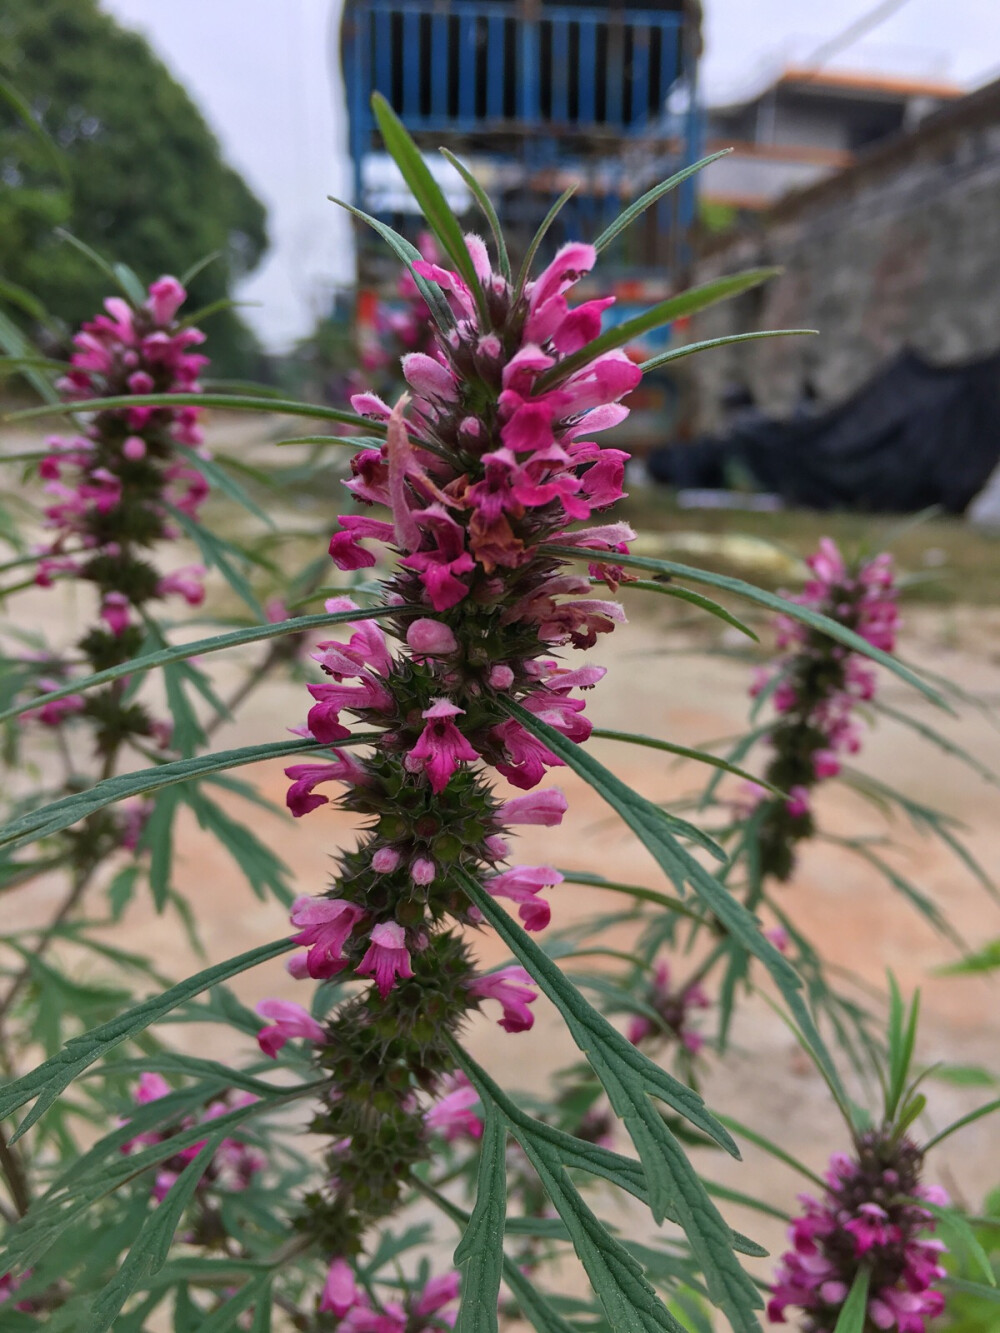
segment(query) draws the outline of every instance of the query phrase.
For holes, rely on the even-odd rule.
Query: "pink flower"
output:
[[[457,651],[458,644],[453,632],[447,625],[440,621],[427,618],[420,618],[411,622],[407,630],[406,640],[408,645],[415,654],[422,656],[442,656]]]
[[[274,1059],[289,1039],[300,1037],[319,1044],[325,1044],[327,1037],[324,1029],[303,1007],[293,1002],[276,999],[265,999],[256,1006],[257,1013],[262,1017],[275,1020],[273,1024],[262,1029],[257,1034],[258,1043],[263,1053]]]
[[[370,780],[362,764],[352,756],[344,753],[331,762],[294,765],[284,770],[286,776],[293,780],[286,796],[286,804],[295,817],[299,817],[327,803],[330,798],[314,794],[314,787],[330,781],[339,781],[355,785],[366,785]]]
[[[177,279],[171,276],[164,276],[150,284],[148,306],[157,324],[166,325],[170,323],[179,308],[186,299],[186,291]]]
[[[423,550],[409,554],[400,561],[403,566],[418,571],[428,597],[435,611],[442,612],[455,605],[467,595],[468,587],[458,576],[471,571],[476,566],[472,555],[464,549],[464,530],[450,517],[442,506],[434,504],[416,514],[417,521],[434,543],[432,550]]]
[[[360,1294],[355,1284],[352,1268],[343,1258],[336,1258],[330,1263],[319,1306],[320,1311],[332,1313],[340,1319],[347,1314],[359,1299]]]
[[[800,784],[792,787],[789,792],[788,798],[785,803],[785,807],[789,815],[793,817],[801,817],[809,815],[811,806],[809,789]]]
[[[443,1306],[458,1299],[461,1279],[458,1272],[453,1271],[449,1273],[430,1278],[424,1287],[413,1309],[413,1314],[419,1319],[425,1319],[441,1310]]]
[[[550,788],[527,795],[513,798],[504,803],[498,812],[498,822],[502,825],[537,825],[552,827],[560,824],[568,806],[565,796],[559,788]]]
[[[528,931],[537,931],[545,928],[549,923],[551,912],[548,902],[537,896],[543,888],[554,886],[562,882],[563,876],[551,867],[537,867],[520,866],[510,868],[486,880],[484,886],[493,897],[505,897],[519,904],[519,915]]]
[[[441,1086],[446,1091],[425,1113],[424,1122],[432,1132],[440,1132],[449,1143],[464,1136],[477,1140],[483,1136],[483,1121],[470,1109],[479,1103],[479,1095],[472,1086],[463,1072],[458,1071],[442,1081]]]
[[[432,789],[436,794],[442,791],[461,762],[475,762],[480,756],[451,719],[465,712],[446,699],[440,698],[421,714],[427,721],[427,725],[406,759],[411,771],[425,770],[430,780]]]
[[[491,729],[491,735],[504,749],[508,757],[506,761],[496,761],[495,768],[515,786],[523,790],[530,790],[544,777],[547,767],[564,766],[564,762],[513,719],[509,720]]]
[[[294,901],[291,913],[291,923],[300,930],[293,938],[295,943],[307,947],[306,969],[311,978],[324,979],[335,975],[348,965],[343,956],[343,948],[358,921],[364,916],[364,909],[344,899],[301,897]]]
[[[413,390],[422,398],[443,403],[453,403],[458,397],[457,383],[453,373],[438,361],[422,353],[412,353],[402,357],[402,368],[404,377]]]
[[[103,599],[100,610],[101,617],[115,637],[120,637],[129,625],[129,619],[130,603],[125,594],[118,592],[109,592]]]
[[[405,979],[413,976],[409,952],[405,944],[405,930],[394,921],[375,926],[370,933],[370,946],[356,970],[359,975],[374,975],[380,996],[385,999],[394,985],[397,977]]]
[[[476,998],[497,1000],[502,1005],[503,1015],[498,1025],[511,1033],[529,1030],[533,1024],[534,1018],[528,1007],[537,999],[537,992],[528,973],[522,967],[510,966],[497,971],[477,977],[467,984],[468,993]]]
[[[173,594],[179,594],[192,606],[200,605],[203,601],[205,594],[202,581],[206,573],[205,567],[194,565],[175,571],[162,577],[157,585],[157,597],[163,597]]]

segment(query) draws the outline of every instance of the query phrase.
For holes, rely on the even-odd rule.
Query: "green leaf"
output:
[[[180,796],[179,792],[171,787],[157,794],[152,812],[143,831],[139,846],[141,850],[149,850],[151,857],[149,876],[150,887],[157,912],[162,912],[166,907],[169,895],[173,856],[173,824]]]
[[[19,328],[4,312],[0,310],[0,347],[13,356],[26,359],[36,350]],[[57,392],[47,376],[35,368],[25,368],[24,377],[44,401],[50,404],[58,404],[60,400]],[[0,297],[15,299],[15,303],[23,306],[23,302],[17,301],[12,292],[22,291],[11,284],[0,280]],[[31,299],[30,294],[23,293]]]
[[[54,233],[58,238],[71,246],[81,254],[116,287],[129,304],[134,307],[145,298],[146,293],[140,288],[139,302],[135,300],[136,293],[134,286],[126,279],[122,266],[111,264],[93,248],[65,228],[57,226]]]
[[[598,738],[615,740],[664,751],[687,759],[706,764],[765,788],[779,797],[785,794],[762,778],[727,761],[702,750],[687,747],[674,743],[643,735],[599,728],[595,728],[591,734]]]
[[[293,740],[246,747],[162,764],[150,768],[104,780],[85,790],[60,799],[15,820],[0,829],[0,846],[16,847],[61,831],[98,810],[125,798],[145,794],[212,773],[264,760],[320,751],[332,747],[319,745],[313,740]],[[353,738],[336,744],[367,743],[367,738]]]
[[[535,385],[535,393],[542,393],[605,353],[623,346],[666,324],[699,311],[760,284],[777,275],[781,270],[773,268],[762,268],[722,277],[659,302],[648,310],[606,331],[584,347],[564,358],[539,376]],[[628,563],[616,557],[615,563]]]
[[[1000,1110],[1000,1099],[996,1099],[982,1106],[963,1116],[927,1141],[923,1148],[924,1154],[955,1132],[964,1127],[984,1117]]]
[[[724,1308],[736,1328],[755,1329],[756,1320],[746,1314],[757,1302],[756,1292],[732,1254],[732,1233],[707,1194],[673,1134],[651,1100],[655,1095],[734,1155],[739,1155],[730,1136],[706,1110],[702,1099],[694,1091],[651,1062],[586,1001],[545,954],[474,879],[461,870],[457,873],[468,896],[549,998],[557,1005],[577,1046],[584,1052],[634,1143],[645,1169],[650,1208],[657,1223],[673,1212],[677,1216],[704,1271],[716,1303]],[[591,1231],[591,1223],[582,1220],[580,1238]],[[519,1140],[529,1150],[518,1128]],[[560,1199],[550,1195],[558,1208]]]
[[[661,198],[707,166],[732,152],[732,148],[727,148],[703,158],[679,171],[650,189],[625,209],[594,241],[594,248],[599,253],[646,210]]]
[[[164,507],[178,524],[196,544],[206,564],[216,567],[236,594],[240,597],[260,622],[266,621],[267,615],[256,596],[248,579],[232,560],[233,555],[239,557],[242,553],[230,543],[224,540],[174,505],[165,502]]]
[[[803,328],[789,329],[757,331],[720,337],[687,344],[664,352],[642,362],[640,368],[645,374],[672,362],[700,352],[731,344],[776,337],[817,335],[819,330]]]
[[[120,1044],[133,1038],[181,1004],[215,985],[248,969],[288,951],[293,946],[290,938],[269,943],[208,968],[162,993],[149,999],[114,1019],[68,1042],[61,1053],[0,1089],[0,1120],[34,1099],[35,1105],[18,1127],[12,1142],[30,1128],[74,1079]]]
[[[947,754],[960,760],[991,785],[1000,786],[1000,778],[987,766],[941,732],[918,719],[879,700],[875,700],[870,705],[878,713],[909,728]]]
[[[891,1122],[894,1118],[904,1091],[915,1044],[920,1004],[920,992],[916,990],[908,1018],[900,990],[893,974],[889,972],[888,976],[890,995],[888,1038],[889,1074],[886,1101],[886,1119]]]
[[[387,224],[335,196],[327,196],[331,201],[371,227],[386,243],[397,257],[406,267],[439,328],[445,332],[454,327],[455,321],[452,311],[439,287],[424,277],[413,268],[414,262],[424,259],[419,250]],[[297,442],[317,442],[315,437],[308,437],[303,441],[284,440],[282,444]],[[343,440],[344,444],[353,444],[352,440]]]
[[[479,205],[490,227],[496,249],[499,267],[502,275],[509,283],[512,278],[510,263],[502,228],[492,202],[483,188],[471,171],[452,153],[446,148],[439,148],[441,153],[460,175]]]
[[[498,1328],[497,1306],[504,1257],[503,1244],[506,1209],[506,1126],[490,1101],[484,1104],[484,1131],[481,1146],[475,1205],[468,1224],[454,1255],[455,1264],[462,1270],[461,1304],[454,1333],[495,1333]]]
[[[864,1333],[867,1311],[867,1302],[870,1277],[870,1271],[866,1268],[860,1268],[857,1273],[834,1328],[834,1333]]]
[[[242,410],[329,420],[356,427],[367,433],[381,434],[379,424],[357,414],[320,405],[292,400],[265,398],[253,395],[235,395],[204,393],[171,393],[167,394],[139,394],[86,400],[75,404],[63,402],[49,406],[21,410],[5,415],[5,420],[23,420],[46,416],[131,408],[137,406],[171,407],[188,406],[234,411]]]
[[[818,1188],[826,1190],[826,1184],[818,1175],[776,1143],[732,1117],[719,1115],[720,1121],[737,1134],[801,1174]]]
[[[981,1066],[965,1065],[937,1064],[928,1072],[935,1078],[959,1087],[980,1086],[996,1086],[1000,1081],[995,1074]]]
[[[0,713],[0,724],[28,710],[118,679],[133,677],[152,669],[191,658],[256,642],[353,621],[392,616],[420,609],[415,607],[383,607],[336,613],[322,613],[290,619],[273,624],[259,625],[181,644],[139,657],[88,676],[76,679],[64,686],[21,703]]]
[[[553,203],[535,233],[524,255],[515,288],[515,301],[520,299],[530,275],[535,256],[551,226],[562,209],[577,190],[577,184],[572,184]]]
[[[201,473],[210,486],[227,496],[265,524],[269,528],[274,529],[275,525],[273,518],[260,507],[247,493],[237,480],[229,474],[222,462],[214,458],[204,456],[196,450],[182,446],[175,446],[192,467]]]
[[[940,693],[925,682],[918,673],[893,656],[874,647],[856,633],[826,616],[739,579],[668,560],[622,554],[614,552],[614,564],[687,579],[726,590],[806,624],[884,666],[946,711],[954,711]],[[545,544],[539,548],[542,552],[579,560],[594,561],[594,552],[585,548]]]
[[[194,812],[201,827],[211,832],[227,850],[239,866],[257,897],[264,901],[269,891],[286,906],[290,905],[294,897],[284,881],[289,869],[250,829],[233,819],[198,788],[192,788],[181,796]]]
[[[707,612],[735,628],[755,642],[759,642],[759,637],[752,629],[715,601],[701,594],[674,584],[648,580],[636,580],[621,586],[623,591],[635,590],[652,592],[682,600]]]
[[[504,709],[530,733],[536,736],[599,794],[633,830],[680,892],[688,885],[721,925],[768,969],[800,1027],[831,1088],[839,1092],[843,1104],[847,1102],[836,1070],[800,993],[801,980],[786,959],[763,934],[753,916],[679,843],[663,810],[636,793],[579,746],[514,702],[507,702]]]
[[[937,975],[958,975],[984,973],[1000,969],[1000,938],[990,942],[980,950],[964,958],[958,962],[944,966],[936,970]]]
[[[503,1268],[505,1282],[515,1299],[522,1312],[538,1333],[580,1333],[579,1325],[571,1325],[558,1314],[516,1264],[505,1258]]]
[[[377,92],[372,95],[371,105],[388,152],[395,162],[433,232],[475,299],[481,315],[486,318],[488,314],[484,292],[466,245],[460,224],[448,205],[442,190],[434,178],[416,145],[384,97]]]
[[[92,1306],[85,1333],[106,1333],[112,1326],[128,1298],[146,1277],[157,1272],[166,1261],[174,1234],[202,1176],[208,1168],[224,1137],[224,1132],[210,1135],[204,1147],[184,1169],[161,1203],[154,1207],[117,1272]]]
[[[667,911],[695,920],[702,924],[709,924],[707,920],[676,899],[645,887],[607,880],[600,876],[574,870],[560,870],[565,882],[577,884],[627,895],[641,901],[651,902]]]
[[[256,1307],[254,1320],[249,1333],[266,1333],[270,1326],[271,1290],[276,1274],[268,1271],[251,1280],[199,1324],[199,1333],[221,1333],[238,1326],[237,1322],[244,1311],[252,1305]]]

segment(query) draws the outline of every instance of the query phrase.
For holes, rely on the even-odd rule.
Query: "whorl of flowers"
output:
[[[200,1179],[198,1190],[202,1193],[212,1189],[238,1193],[247,1188],[253,1178],[265,1165],[265,1158],[259,1150],[236,1138],[226,1137]],[[121,1146],[125,1155],[169,1140],[176,1133],[203,1124],[207,1127],[220,1116],[257,1101],[253,1094],[237,1090],[211,1101],[200,1116],[184,1118],[174,1129],[141,1132]],[[163,1200],[183,1170],[204,1148],[206,1139],[180,1150],[160,1164],[153,1183],[152,1194],[157,1201]],[[169,1095],[172,1089],[160,1074],[146,1072],[141,1075],[133,1094],[136,1105],[143,1106]]]
[[[801,1333],[833,1333],[841,1310],[859,1270],[868,1270],[869,1278],[866,1328],[911,1333],[926,1333],[928,1322],[944,1309],[944,1298],[936,1286],[946,1275],[940,1261],[944,1243],[928,1237],[936,1222],[920,1200],[943,1207],[949,1201],[943,1189],[920,1184],[922,1153],[910,1140],[873,1130],[860,1139],[855,1157],[835,1153],[826,1176],[828,1184],[821,1200],[803,1194],[804,1214],[793,1221],[788,1234],[793,1248],[781,1257],[767,1314],[774,1323],[784,1323],[789,1306],[801,1310]]]
[[[647,1007],[655,1011],[659,1019],[659,1023],[646,1014],[638,1014],[632,1018],[627,1030],[628,1039],[635,1045],[655,1043],[673,1039],[692,1055],[696,1055],[704,1046],[704,1038],[691,1024],[692,1012],[710,1007],[710,1002],[701,985],[696,982],[681,988],[673,988],[670,968],[667,960],[661,959],[656,963],[652,982],[643,998]]]
[[[209,489],[190,457],[202,444],[197,408],[140,406],[98,410],[80,435],[49,437],[49,452],[38,467],[51,502],[45,510],[46,525],[56,533],[39,563],[36,581],[43,587],[70,576],[92,583],[98,594],[99,620],[78,645],[94,671],[122,663],[139,654],[144,637],[140,612],[149,601],[178,594],[193,606],[203,600],[202,568],[194,566],[163,574],[150,559],[152,549],[178,535],[168,507],[194,518]],[[65,400],[86,409],[87,400],[118,396],[195,392],[207,358],[191,349],[204,341],[203,333],[176,320],[186,293],[176,278],[162,277],[150,286],[147,301],[135,308],[119,297],[105,300],[105,310],[75,334],[69,372],[57,383]],[[97,725],[99,751],[107,756],[126,735],[154,735],[162,744],[169,740],[169,724],[152,722],[139,704],[122,702],[121,691],[113,688],[89,697],[71,696],[34,714],[43,724],[58,725],[76,713],[86,713]],[[53,681],[38,680],[40,689],[52,688]]]
[[[570,307],[564,294],[596,261],[592,246],[571,243],[522,294],[491,269],[484,242],[468,237],[487,315],[459,275],[427,261],[414,266],[448,296],[456,324],[436,340],[435,354],[409,353],[401,365],[411,391],[392,410],[372,393],[354,396],[354,408],[386,427],[386,444],[356,454],[347,487],[364,506],[384,513],[341,516],[329,550],[341,570],[374,566],[369,540],[389,545],[399,562],[385,589],[385,605],[398,610],[380,622],[358,620],[349,639],[325,642],[315,655],[325,679],[309,687],[308,734],[335,747],[351,735],[346,720],[359,721],[373,742],[363,758],[344,748],[334,760],[293,765],[287,805],[298,817],[327,803],[323,784],[343,783],[340,805],[366,817],[366,831],[356,849],[342,853],[327,897],[298,899],[291,914],[303,952],[289,964],[294,976],[371,978],[374,984],[343,1002],[318,1033],[306,1024],[295,1031],[313,1041],[331,1083],[315,1128],[332,1138],[329,1190],[309,1198],[306,1225],[337,1261],[355,1256],[367,1225],[394,1208],[412,1165],[430,1153],[433,1136],[481,1133],[474,1091],[457,1075],[450,1041],[470,1012],[495,1000],[506,1031],[530,1028],[535,990],[521,967],[478,975],[462,929],[480,920],[460,877],[472,877],[488,894],[514,902],[528,931],[545,928],[551,911],[541,892],[562,879],[555,869],[506,865],[512,825],[558,825],[567,806],[558,790],[531,791],[560,760],[507,712],[514,701],[576,742],[592,730],[574,690],[591,688],[604,673],[600,667],[567,668],[551,655],[555,648],[589,647],[624,618],[617,602],[589,598],[590,580],[541,548],[555,540],[593,552],[592,575],[615,586],[621,574],[610,562],[631,534],[625,524],[568,528],[620,499],[626,455],[592,438],[628,415],[620,400],[641,378],[623,352],[608,352],[560,373],[560,363],[598,336],[605,299]],[[527,793],[506,801],[492,789],[490,767]],[[280,1033],[263,1036],[265,1050],[302,1017],[273,1010]],[[350,601],[334,599],[330,611],[351,609]]]
[[[842,754],[858,752],[861,734],[854,716],[857,706],[875,697],[876,671],[867,659],[808,626],[783,615],[776,620],[779,661],[760,672],[750,691],[754,697],[767,689],[778,716],[767,738],[773,754],[765,773],[766,780],[788,794],[787,800],[768,801],[761,817],[760,834],[763,873],[786,879],[794,866],[794,843],[812,835],[811,793],[816,784],[840,772]],[[884,553],[849,566],[834,542],[825,537],[807,561],[812,576],[801,593],[788,599],[823,614],[857,633],[876,648],[892,652],[899,623],[892,557]]]

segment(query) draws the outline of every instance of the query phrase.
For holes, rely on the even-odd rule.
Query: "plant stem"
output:
[[[0,1167],[10,1189],[11,1197],[19,1217],[23,1217],[29,1209],[31,1200],[26,1175],[19,1156],[10,1146],[1,1127],[0,1129]]]

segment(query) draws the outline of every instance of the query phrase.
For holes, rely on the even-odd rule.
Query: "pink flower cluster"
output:
[[[340,517],[329,551],[338,569],[355,571],[377,565],[371,541],[389,546],[397,566],[386,584],[378,625],[346,597],[327,602],[330,613],[358,613],[339,638],[320,643],[313,655],[323,679],[308,686],[311,702],[304,733],[335,755],[291,766],[287,805],[298,818],[327,804],[326,783],[343,784],[339,804],[366,819],[359,845],[340,854],[329,895],[294,902],[292,975],[322,980],[345,974],[373,983],[338,1006],[322,1030],[303,1012],[271,1011],[260,1042],[271,1054],[290,1035],[316,1042],[316,1062],[331,1073],[322,1127],[331,1140],[329,1201],[319,1198],[311,1209],[341,1281],[368,1225],[392,1208],[410,1165],[430,1155],[429,1138],[482,1135],[476,1092],[457,1071],[450,1041],[470,1011],[497,1004],[505,1032],[529,1030],[537,991],[528,973],[516,965],[479,973],[463,930],[483,920],[465,886],[513,903],[526,930],[542,931],[551,919],[545,892],[563,877],[550,866],[510,866],[508,833],[519,825],[557,826],[567,807],[561,791],[535,789],[561,759],[513,714],[515,704],[575,744],[591,735],[581,696],[605,674],[600,666],[568,667],[556,655],[562,648],[588,648],[624,619],[618,603],[589,596],[596,581],[615,588],[624,576],[615,561],[633,534],[624,523],[577,526],[621,499],[626,455],[595,438],[628,415],[621,402],[642,373],[622,351],[586,354],[599,333],[606,299],[570,307],[566,293],[595,263],[592,246],[566,245],[538,278],[520,291],[492,269],[483,241],[466,237],[478,290],[431,258],[413,267],[447,299],[454,323],[401,360],[409,390],[393,408],[371,392],[351,399],[386,443],[357,452],[346,486],[363,510]],[[549,546],[555,543],[581,551],[584,574]],[[490,769],[523,793],[508,799],[493,786]],[[364,752],[352,750],[355,722],[364,728]],[[379,1117],[361,1114],[370,1101],[381,1108]],[[382,1033],[394,1035],[389,1058]]]
[[[907,1139],[895,1144],[873,1133],[862,1140],[857,1158],[835,1153],[827,1173],[828,1187],[821,1201],[803,1194],[804,1214],[793,1221],[789,1233],[793,1248],[782,1256],[768,1307],[768,1318],[782,1324],[789,1306],[802,1310],[802,1333],[832,1333],[858,1270],[867,1269],[870,1275],[866,1327],[903,1333],[927,1333],[928,1322],[944,1310],[944,1298],[936,1286],[946,1275],[941,1263],[943,1242],[925,1236],[934,1229],[934,1217],[916,1201],[921,1199],[943,1207],[949,1200],[943,1189],[919,1183],[920,1154]]]
[[[318,1308],[335,1316],[337,1333],[437,1333],[441,1329],[454,1327],[458,1310],[451,1307],[459,1296],[460,1278],[456,1271],[430,1278],[422,1288],[404,1301],[389,1300],[376,1309],[366,1292],[358,1288],[352,1268],[344,1259],[337,1259],[330,1265]]]
[[[809,814],[811,784],[839,773],[841,752],[857,753],[861,737],[853,717],[857,705],[873,699],[876,688],[875,668],[865,658],[784,614],[776,619],[777,646],[783,656],[774,667],[760,671],[750,691],[754,697],[769,687],[774,708],[792,726],[810,734],[809,770],[800,782],[790,784],[788,809],[792,815]],[[806,559],[812,576],[800,594],[788,598],[851,629],[876,648],[892,652],[899,623],[892,557],[884,553],[849,568],[834,541],[823,537],[817,552]]]
[[[189,455],[202,444],[196,406],[166,408],[139,404],[130,408],[98,410],[82,435],[49,438],[50,451],[38,467],[51,502],[46,510],[46,524],[57,533],[38,566],[37,583],[48,587],[58,576],[75,575],[96,582],[101,598],[100,614],[111,634],[119,636],[130,622],[130,608],[152,597],[179,595],[194,606],[202,600],[201,569],[195,566],[162,576],[135,576],[135,553],[175,534],[164,505],[169,504],[193,517],[207,494],[207,485]],[[84,406],[89,399],[158,393],[197,393],[198,378],[208,359],[191,349],[204,341],[204,333],[178,323],[177,313],[187,294],[175,278],[166,276],[151,284],[146,302],[135,309],[120,297],[106,299],[105,309],[75,335],[69,371],[57,384],[66,400]]]
[[[201,1179],[199,1189],[215,1188],[231,1192],[247,1189],[254,1175],[266,1165],[263,1155],[256,1149],[237,1139],[226,1137]],[[152,1192],[157,1201],[163,1200],[183,1170],[204,1148],[206,1139],[183,1149],[162,1163],[156,1172]],[[200,1117],[189,1117],[180,1123],[178,1130],[191,1128],[196,1124],[207,1124],[230,1111],[252,1104],[256,1099],[251,1093],[236,1091],[221,1099],[211,1102]],[[160,1074],[142,1073],[134,1093],[134,1101],[141,1106],[169,1095],[173,1091]],[[148,1131],[137,1135],[121,1146],[125,1154],[169,1140],[170,1132]]]
[[[698,1031],[689,1024],[692,1011],[710,1007],[710,1001],[701,986],[696,983],[678,991],[672,990],[670,966],[666,960],[660,959],[655,966],[653,982],[644,998],[647,1006],[655,1011],[661,1020],[659,1025],[649,1016],[641,1014],[632,1017],[627,1032],[628,1040],[635,1045],[648,1041],[673,1036],[691,1055],[696,1055],[704,1046],[704,1039]]]

